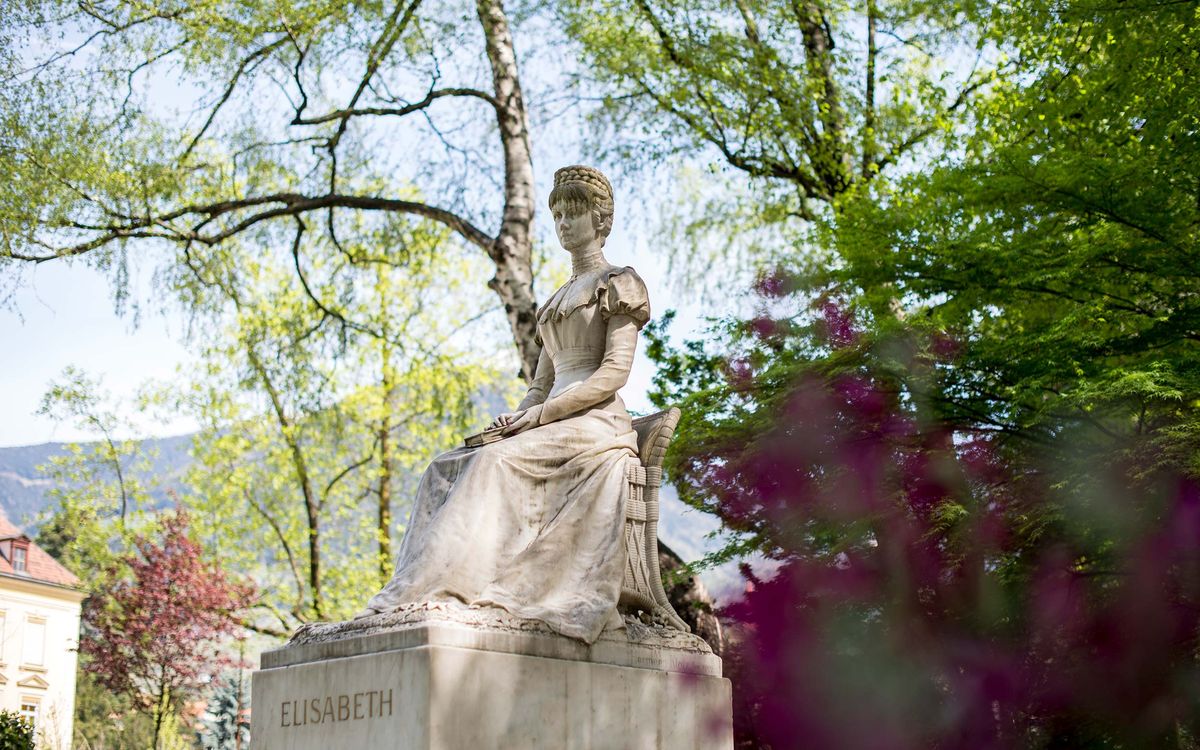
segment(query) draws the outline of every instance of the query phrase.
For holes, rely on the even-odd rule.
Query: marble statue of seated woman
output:
[[[613,190],[605,175],[590,167],[572,166],[557,170],[549,201],[559,242],[572,255],[572,276],[538,311],[537,332],[542,348],[534,379],[516,412],[500,415],[492,425],[503,428],[505,439],[475,448],[457,448],[435,458],[421,479],[392,579],[367,605],[360,617],[391,611],[406,604],[447,600],[500,608],[519,617],[540,621],[558,633],[592,643],[607,626],[621,626],[617,606],[624,562],[623,513],[628,487],[626,468],[637,451],[636,435],[618,390],[628,379],[639,331],[651,317],[646,287],[632,268],[610,266],[602,251],[614,218]]]

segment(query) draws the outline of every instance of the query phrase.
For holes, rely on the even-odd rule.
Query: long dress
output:
[[[435,457],[421,479],[392,580],[367,604],[368,612],[388,612],[403,604],[453,599],[474,605],[499,607],[519,617],[541,621],[560,634],[593,643],[605,627],[621,624],[616,609],[624,563],[624,510],[628,494],[627,470],[636,461],[637,443],[629,415],[617,391],[627,378],[638,332],[651,316],[645,285],[631,268],[611,267],[572,278],[539,310],[537,329],[542,348],[535,379],[519,409],[542,404],[539,426],[479,448],[459,448]]]

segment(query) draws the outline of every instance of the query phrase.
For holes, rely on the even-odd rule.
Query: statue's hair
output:
[[[551,208],[558,204],[573,208],[591,211],[594,225],[603,242],[612,230],[614,207],[613,193],[611,184],[601,172],[591,167],[579,165],[573,165],[556,170],[554,178],[554,187],[550,194],[548,203]]]

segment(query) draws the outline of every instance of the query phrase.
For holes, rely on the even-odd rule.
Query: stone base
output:
[[[258,750],[327,750],[334,748],[406,750],[508,749],[551,750],[732,749],[730,682],[721,676],[721,663],[697,637],[631,622],[625,630],[609,631],[591,646],[490,610],[472,610],[481,622],[465,622],[464,608],[440,618],[437,610],[386,614],[360,621],[303,628],[286,648],[264,653],[252,683],[252,747]]]

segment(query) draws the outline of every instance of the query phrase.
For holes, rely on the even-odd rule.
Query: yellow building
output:
[[[37,730],[38,746],[47,750],[70,750],[72,740],[78,642],[81,603],[87,595],[79,589],[79,579],[38,546],[0,512],[0,709],[18,713],[32,720]]]

